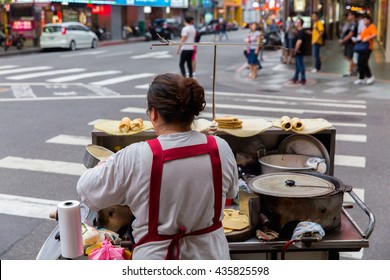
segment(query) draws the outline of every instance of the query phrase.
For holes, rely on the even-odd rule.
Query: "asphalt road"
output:
[[[0,71],[0,206],[0,259],[34,259],[45,240],[57,223],[48,219],[48,211],[55,209],[58,201],[78,198],[75,188],[79,174],[83,171],[82,162],[85,144],[90,142],[94,122],[99,119],[119,119],[124,116],[145,118],[145,98],[146,88],[156,74],[168,72],[179,73],[176,47],[151,47],[151,41],[98,48],[93,50],[57,51],[1,58]],[[244,47],[220,46],[218,50],[216,73],[216,105],[217,115],[231,114],[241,116],[275,119],[283,115],[298,116],[302,118],[324,118],[333,123],[337,131],[336,146],[335,177],[352,186],[376,217],[376,226],[370,238],[370,247],[352,255],[344,255],[343,258],[390,259],[388,221],[390,194],[387,189],[388,181],[388,119],[387,114],[390,101],[387,91],[389,85],[387,81],[380,81],[369,87],[354,86],[351,79],[344,79],[333,73],[308,74],[307,86],[291,85],[287,82],[292,77],[292,69],[280,63],[280,51],[265,51],[263,67],[257,80],[249,80],[242,51]],[[212,89],[213,47],[198,47],[197,79],[209,93]],[[355,205],[350,213],[363,230],[367,225],[367,218],[361,209]],[[229,32],[230,42],[242,42],[246,31]],[[208,104],[203,117],[211,118],[211,94],[207,94]],[[205,36],[202,41],[211,41],[213,36]]]

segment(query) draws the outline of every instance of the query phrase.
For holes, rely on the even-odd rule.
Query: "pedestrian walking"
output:
[[[194,45],[193,48],[192,63],[193,77],[196,77],[196,68],[197,64],[196,59],[197,51],[197,47],[198,46]],[[200,41],[202,35],[198,29],[196,29],[195,43],[201,42]]]
[[[192,45],[179,45],[177,50],[177,54],[180,54],[180,60],[179,65],[181,73],[183,77],[187,77],[186,76],[185,64],[187,64],[188,71],[189,73],[189,77],[192,78],[193,76],[192,62],[192,58],[194,50],[194,46]],[[195,41],[196,34],[196,30],[193,24],[193,17],[189,16],[188,15],[185,19],[184,26],[181,31],[181,38],[180,42],[183,43],[194,43]]]
[[[214,34],[214,40],[212,41],[216,42],[218,38],[219,40],[220,36],[220,25],[219,20],[216,20],[216,21],[213,26]]]
[[[372,18],[368,15],[364,15],[364,21],[365,27],[362,31],[360,36],[360,40],[359,42],[363,43],[367,42],[368,46],[367,50],[360,52],[358,58],[358,62],[359,78],[353,83],[358,84],[373,84],[375,80],[374,76],[373,76],[368,62],[374,46],[374,40],[377,35],[377,30],[376,26],[372,22]],[[364,79],[367,78],[367,80]]]
[[[250,70],[249,78],[253,79],[257,77],[257,72],[259,65],[258,55],[261,47],[260,45],[261,43],[261,34],[259,30],[257,28],[257,24],[254,22],[250,24],[250,32],[247,36],[245,40],[248,44],[247,46],[248,62]],[[254,45],[254,44],[258,44],[259,45]]]
[[[342,28],[341,37],[339,40],[339,43],[344,46],[344,56],[348,63],[348,72],[344,74],[343,73],[343,77],[348,77],[357,75],[357,67],[353,60],[354,53],[353,48],[355,44],[352,38],[356,38],[358,31],[358,24],[356,21],[356,17],[354,11],[348,11],[346,16],[346,20]]]
[[[294,39],[296,35],[297,31],[293,19],[293,15],[290,15],[285,24],[285,28],[284,33],[285,31],[285,38],[284,36],[285,41],[285,45],[284,56],[284,62],[287,64],[291,64],[294,51]]]
[[[229,40],[227,33],[227,25],[226,21],[222,18],[220,18],[219,21],[219,27],[220,25],[219,34],[219,41],[222,41],[223,36],[225,36],[227,41],[228,40]]]
[[[320,49],[324,42],[323,39],[324,31],[325,31],[323,23],[320,21],[318,12],[313,12],[311,15],[312,22],[313,26],[311,31],[307,32],[312,35],[312,50],[314,61],[314,67],[311,72],[316,73],[321,70],[321,68]]]
[[[295,72],[293,77],[290,81],[295,84],[297,83],[301,83],[303,85],[307,84],[306,83],[305,67],[304,62],[304,57],[306,50],[305,51],[306,39],[306,34],[303,28],[304,21],[300,18],[299,18],[295,21],[295,25],[297,30],[297,34],[295,38],[294,50],[295,54]],[[301,76],[301,80],[299,80],[299,73]]]

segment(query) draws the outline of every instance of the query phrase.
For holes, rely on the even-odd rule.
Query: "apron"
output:
[[[158,138],[146,141],[151,148],[153,155],[150,184],[149,197],[149,209],[148,216],[149,220],[148,227],[148,233],[139,240],[133,247],[133,249],[138,246],[149,242],[171,240],[165,259],[179,259],[180,250],[179,243],[180,239],[189,236],[206,234],[216,230],[222,227],[222,223],[220,219],[222,208],[222,171],[218,148],[215,138],[211,136],[207,135],[207,143],[163,150]],[[179,159],[197,156],[209,153],[211,161],[214,187],[214,211],[213,224],[209,227],[198,230],[189,233],[184,226],[180,226],[176,234],[172,235],[162,235],[158,233],[158,224],[160,197],[162,176],[163,166],[164,162]]]

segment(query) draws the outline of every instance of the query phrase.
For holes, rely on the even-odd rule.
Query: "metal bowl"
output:
[[[259,161],[261,170],[261,174],[265,174],[279,172],[286,172],[293,171],[306,172],[315,171],[316,168],[312,165],[308,165],[307,163],[311,157],[311,156],[291,154],[270,154],[272,155],[267,155],[260,158]]]
[[[100,161],[109,157],[113,154],[115,154],[113,152],[101,146],[90,144],[86,146],[86,151],[83,159],[83,163],[86,168],[92,168],[97,165]]]

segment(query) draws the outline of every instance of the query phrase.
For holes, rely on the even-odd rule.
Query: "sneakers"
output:
[[[350,73],[346,73],[341,76],[343,77],[350,77],[353,75]]]
[[[374,76],[372,76],[366,80],[366,84],[370,85],[374,83],[375,79]]]
[[[359,80],[355,80],[354,83],[355,85],[364,84],[365,84],[365,80],[363,79],[357,79]]]
[[[311,73],[317,73],[319,71],[315,68],[314,67],[311,71]]]

